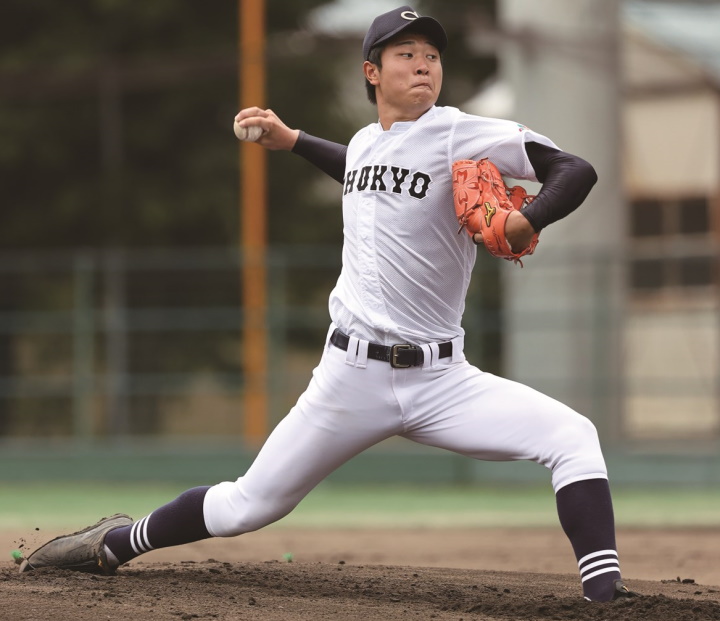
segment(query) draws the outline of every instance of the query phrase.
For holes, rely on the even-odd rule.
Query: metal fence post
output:
[[[95,268],[93,258],[89,253],[81,252],[74,256],[74,297],[73,320],[73,383],[72,410],[73,422],[72,426],[74,439],[80,441],[87,441],[93,436],[93,399],[95,391],[94,360],[95,348],[94,344],[95,332],[93,292],[93,283]]]
[[[127,327],[124,259],[122,251],[117,250],[107,253],[104,267],[105,285],[106,384],[106,424],[108,434],[112,436],[125,435],[129,433],[129,426],[127,400]]]

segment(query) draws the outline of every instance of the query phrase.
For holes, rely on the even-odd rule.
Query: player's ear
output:
[[[366,60],[363,65],[363,70],[365,77],[371,84],[376,85],[379,83],[379,68],[374,64]]]

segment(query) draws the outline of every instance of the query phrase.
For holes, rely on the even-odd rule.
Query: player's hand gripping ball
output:
[[[242,141],[255,142],[266,132],[259,126],[254,126],[244,127],[239,125],[238,121],[234,121],[234,132],[237,138]]]
[[[505,226],[508,217],[513,210],[519,210],[532,199],[521,186],[507,188],[496,166],[489,159],[485,158],[479,161],[461,160],[452,163],[452,174],[453,198],[457,218],[460,225],[459,233],[464,227],[472,238],[476,233],[481,235],[486,250],[493,256],[522,264],[520,258],[533,252],[538,242],[538,232],[533,236],[529,245],[522,252],[514,252],[505,237]]]

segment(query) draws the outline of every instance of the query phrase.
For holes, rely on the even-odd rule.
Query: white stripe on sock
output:
[[[144,524],[142,530],[142,540],[145,546],[147,551],[154,549],[153,546],[150,545],[147,533],[148,526],[149,522],[149,518],[151,517],[152,513],[144,519]]]
[[[578,566],[581,567],[583,563],[590,559],[605,555],[614,555],[615,557],[619,556],[615,550],[601,550],[603,551],[598,551],[587,555],[582,558],[578,561]]]
[[[133,524],[130,535],[130,543],[134,553],[138,555],[143,553],[143,551],[139,549],[136,543],[136,539],[135,535],[138,524],[143,520],[141,520]]]
[[[606,573],[615,571],[619,573],[620,571],[619,565],[614,565],[614,566],[599,570],[592,573],[583,577],[581,581],[584,582],[599,575]]]
[[[130,536],[130,544],[135,554],[138,555],[142,553],[137,547],[135,544],[135,531],[137,524],[137,522],[132,526]]]

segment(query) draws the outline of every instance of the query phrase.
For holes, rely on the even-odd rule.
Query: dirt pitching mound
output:
[[[370,565],[289,562],[231,563],[211,559],[201,562],[134,563],[112,576],[99,576],[47,568],[19,575],[16,565],[5,563],[0,569],[0,588],[5,618],[13,621],[46,620],[60,621],[214,619],[225,621],[256,620],[331,620],[386,621],[415,619],[458,620],[586,620],[651,621],[720,620],[720,590],[682,581],[630,581],[632,588],[644,597],[603,604],[583,601],[577,575],[482,571],[478,570]]]

